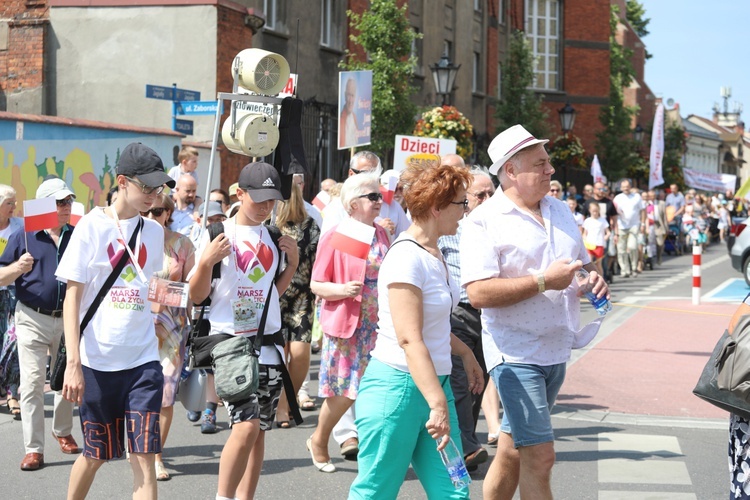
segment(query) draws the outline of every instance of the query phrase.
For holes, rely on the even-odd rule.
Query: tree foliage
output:
[[[650,19],[645,17],[646,14],[644,6],[637,0],[627,0],[626,5],[626,18],[631,26],[641,39],[649,34],[647,27],[650,22]],[[649,59],[653,56],[647,51],[645,51],[645,59]]]
[[[389,157],[394,147],[394,138],[396,134],[410,134],[413,129],[417,112],[416,105],[411,102],[410,97],[417,89],[410,84],[417,60],[411,56],[412,42],[421,35],[414,32],[408,21],[406,4],[399,9],[395,0],[370,0],[370,9],[361,14],[346,11],[354,34],[349,36],[353,43],[362,47],[369,58],[363,61],[358,58],[357,54],[347,51],[346,58],[340,65],[344,70],[373,70],[372,107],[372,139],[370,148],[381,155],[383,160]]]
[[[637,150],[640,145],[635,144],[631,136],[630,124],[636,109],[624,105],[624,90],[631,82],[635,75],[631,62],[632,51],[619,44],[615,37],[619,20],[618,14],[619,10],[616,5],[612,5],[610,23],[610,80],[609,103],[601,108],[599,117],[603,128],[597,135],[597,150],[601,163],[603,172],[608,179],[613,180],[627,174],[629,166],[637,161]]]
[[[534,61],[532,49],[528,40],[522,31],[516,31],[511,38],[507,60],[501,64],[501,97],[495,107],[495,116],[499,130],[503,130],[519,123],[536,137],[548,137],[549,129],[547,123],[547,113],[542,104],[542,96],[530,89],[534,80]]]
[[[665,129],[664,142],[665,149],[662,163],[664,176],[664,185],[677,184],[681,188],[685,187],[681,162],[684,154],[687,140],[683,128],[677,123],[668,123]]]

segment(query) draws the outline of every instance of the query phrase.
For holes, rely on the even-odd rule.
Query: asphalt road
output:
[[[555,408],[557,463],[553,472],[553,489],[557,499],[718,499],[727,497],[726,419],[680,419],[571,409],[562,405]],[[300,427],[287,430],[275,429],[267,435],[265,461],[257,495],[261,499],[294,498],[345,498],[357,470],[356,462],[345,461],[336,454],[333,440],[329,446],[339,473],[321,474],[312,465],[304,444],[316,425],[318,412],[304,413],[305,421]],[[159,483],[159,497],[166,499],[213,499],[216,491],[219,455],[229,431],[225,412],[219,411],[219,433],[212,435],[201,435],[198,426],[187,421],[179,403],[165,452],[165,461],[172,476],[171,481]],[[12,420],[6,411],[0,412],[0,475],[6,499],[56,499],[65,497],[70,467],[75,457],[61,454],[50,436],[51,396],[47,393],[47,435],[46,466],[38,472],[19,471],[23,450],[20,422]],[[690,298],[690,279],[684,273],[691,268],[691,256],[666,258],[664,265],[635,279],[615,281],[612,290],[614,303],[648,304],[666,297]],[[117,460],[101,468],[89,495],[90,499],[125,499],[131,497],[132,475],[127,461]],[[729,265],[724,247],[714,246],[705,255],[704,262],[715,262],[704,273],[704,289],[706,293],[734,278],[742,278]],[[605,322],[597,343],[639,311],[637,307],[615,307]],[[410,470],[398,498],[410,499],[425,498],[417,479]],[[482,481],[486,468],[484,464],[473,476],[472,498],[482,498]],[[585,363],[587,350],[580,350],[575,355],[572,363]],[[588,305],[582,305],[584,318],[593,318],[595,314]],[[483,418],[479,424],[480,439],[486,440],[486,426]],[[312,372],[314,379],[318,372],[314,357]],[[80,429],[75,425],[74,436],[80,441]],[[696,363],[702,364],[706,360],[697,358]],[[718,328],[724,319],[717,319]]]

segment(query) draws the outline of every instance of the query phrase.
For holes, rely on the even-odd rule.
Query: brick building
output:
[[[143,97],[145,84],[172,86],[200,91],[202,101],[231,90],[230,67],[234,56],[243,48],[256,47],[283,54],[299,77],[298,96],[305,101],[303,131],[308,163],[313,173],[310,189],[323,177],[342,178],[349,153],[337,150],[338,64],[352,47],[346,11],[362,12],[370,6],[368,0],[8,0],[0,8],[0,110],[53,115],[146,127],[171,128],[171,104]],[[476,150],[485,150],[495,132],[492,121],[495,99],[502,97],[500,63],[506,58],[509,38],[515,29],[525,30],[537,58],[535,90],[544,96],[553,140],[560,132],[558,111],[567,101],[578,111],[573,133],[581,138],[588,155],[595,153],[595,135],[600,130],[599,109],[609,101],[609,3],[624,4],[622,0],[397,0],[400,5],[407,4],[410,25],[424,37],[412,47],[418,62],[413,83],[419,90],[413,101],[424,108],[439,104],[429,67],[445,54],[460,67],[449,101],[467,116],[475,128]],[[653,97],[643,79],[644,46],[623,18],[619,35],[625,45],[633,48],[637,82],[625,91],[629,103],[638,103],[644,116],[653,117]],[[227,187],[247,158],[220,149],[222,187]],[[193,143],[211,144],[213,118],[196,116],[194,134],[185,138]],[[649,129],[651,118],[633,121]],[[208,160],[201,155],[201,170]],[[266,22],[259,31],[256,22]]]

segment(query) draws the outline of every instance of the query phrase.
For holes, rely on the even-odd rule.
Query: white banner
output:
[[[736,176],[731,174],[709,173],[697,171],[689,169],[683,169],[683,175],[685,183],[688,187],[709,192],[717,192],[722,193],[729,189],[734,193],[736,182]]]
[[[592,163],[590,171],[594,183],[599,182],[606,183],[606,178],[603,174],[600,163],[596,154],[595,153]]]
[[[436,156],[441,157],[448,154],[456,154],[456,149],[457,141],[453,139],[442,139],[412,136],[396,135],[395,137],[394,160],[393,169],[397,171],[403,171],[411,161],[417,162],[428,161],[434,161]]]
[[[652,135],[650,158],[649,190],[664,183],[663,174],[664,138],[664,106],[660,103],[657,107],[655,114]]]

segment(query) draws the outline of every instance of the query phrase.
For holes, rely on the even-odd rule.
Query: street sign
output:
[[[173,130],[181,133],[187,135],[193,135],[193,121],[189,120],[184,120],[175,118],[173,121]]]
[[[175,104],[175,108],[174,115],[215,115],[217,107],[217,101],[177,101]],[[223,108],[221,112],[223,113]]]
[[[149,98],[165,100],[190,101],[200,101],[200,92],[196,91],[176,88],[152,85],[146,84],[146,97]],[[176,96],[174,91],[174,90],[176,90]]]

